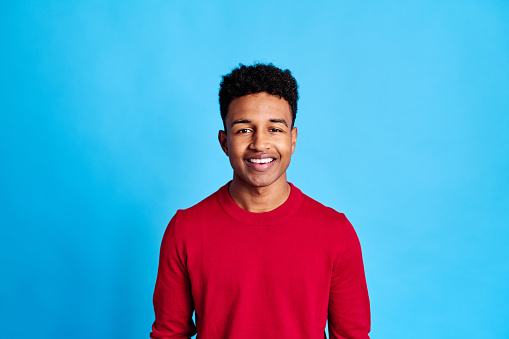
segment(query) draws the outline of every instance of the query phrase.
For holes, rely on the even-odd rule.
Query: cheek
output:
[[[289,154],[293,154],[294,150],[294,146],[291,138],[287,139],[289,140],[285,140],[284,151],[284,152]]]
[[[232,158],[237,158],[242,156],[242,150],[241,146],[238,142],[234,141],[230,141],[228,146],[229,148],[229,156]]]

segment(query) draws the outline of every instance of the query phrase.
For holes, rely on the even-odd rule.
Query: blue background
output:
[[[0,337],[9,338],[147,338],[153,320],[152,299],[160,242],[165,226],[177,209],[189,207],[215,191],[232,177],[232,171],[217,142],[217,131],[222,127],[217,100],[219,82],[237,63],[270,62],[292,70],[300,85],[297,149],[288,172],[289,180],[318,201],[346,213],[358,232],[363,248],[367,280],[371,298],[373,338],[509,338],[509,257],[507,247],[509,236],[509,2],[500,0],[312,2],[102,1],[4,1],[0,8],[1,42],[1,130]]]

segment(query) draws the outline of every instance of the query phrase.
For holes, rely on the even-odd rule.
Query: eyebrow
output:
[[[232,122],[231,127],[232,127],[236,124],[241,124],[252,123],[252,121],[247,119],[240,119]],[[275,123],[279,123],[284,124],[287,128],[288,126],[286,120],[282,119],[271,119],[268,121]]]
[[[285,125],[287,128],[288,126],[288,125],[286,121],[287,120],[281,119],[270,119],[270,122],[277,123],[281,123]]]
[[[238,119],[240,120],[236,120],[232,122],[231,127],[232,127],[236,124],[242,124],[249,123],[253,122],[251,120],[243,119]]]

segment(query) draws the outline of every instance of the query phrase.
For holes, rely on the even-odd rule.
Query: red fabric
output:
[[[329,320],[329,338],[369,339],[370,310],[360,245],[355,231],[344,215],[324,206],[305,195],[293,185],[290,196],[283,205],[272,211],[264,213],[253,213],[242,209],[232,201],[226,185],[198,204],[186,210],[179,210],[169,223],[162,241],[158,274],[154,295],[155,320],[150,338],[189,338],[198,332],[198,339],[227,338],[262,338],[323,339],[327,317]],[[196,311],[196,328],[192,320],[193,309]]]

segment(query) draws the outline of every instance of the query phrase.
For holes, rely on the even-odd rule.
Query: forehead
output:
[[[241,118],[249,118],[250,120],[261,119],[265,120],[268,119],[284,119],[291,123],[291,110],[290,106],[286,100],[276,95],[273,95],[263,92],[262,93],[250,94],[234,99],[230,104],[228,108],[228,113],[226,117],[227,120],[232,121]]]

